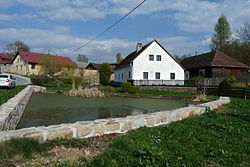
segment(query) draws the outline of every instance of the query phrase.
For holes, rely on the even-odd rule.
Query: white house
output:
[[[125,82],[129,81],[134,85],[184,85],[184,81],[185,71],[183,67],[171,56],[169,52],[165,49],[155,40],[143,46],[141,43],[138,43],[135,51],[129,54],[115,69],[115,82]]]

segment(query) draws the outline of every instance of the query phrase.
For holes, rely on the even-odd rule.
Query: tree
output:
[[[123,59],[121,55],[121,53],[117,53],[116,56],[116,63],[120,63]]]
[[[17,51],[30,51],[30,47],[26,44],[21,41],[17,41],[6,45],[5,51],[6,50],[10,52],[15,55],[19,52]]]
[[[239,37],[242,44],[249,49],[250,49],[250,22],[249,24],[248,22],[244,24],[239,27],[237,31],[237,36]]]
[[[111,66],[107,63],[103,63],[100,67],[99,70],[100,76],[99,74],[100,82],[100,83],[104,85],[108,85],[110,81],[110,77],[112,72]]]
[[[223,52],[224,50],[224,46],[229,43],[231,35],[230,26],[225,16],[223,15],[221,15],[221,16],[218,20],[215,26],[215,32],[212,37],[210,46],[211,50],[219,50]]]
[[[88,57],[87,56],[83,54],[79,54],[77,58],[77,61],[80,62],[86,62],[87,64],[88,60]]]

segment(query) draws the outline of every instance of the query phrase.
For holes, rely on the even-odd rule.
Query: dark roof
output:
[[[202,54],[195,56],[189,57],[182,60],[181,63],[187,70],[194,69],[209,67],[213,66],[230,67],[241,67],[243,68],[247,66],[248,65],[243,64],[231,57],[219,51],[213,51],[211,52],[210,52]]]
[[[39,64],[44,56],[49,56],[46,54],[36,53],[24,51],[20,51],[17,55],[20,55],[26,62],[31,63]],[[62,63],[75,65],[75,64],[69,57],[57,56],[57,55],[55,56],[58,61]]]
[[[86,67],[86,69],[89,69],[90,66],[93,70],[99,70],[99,69],[101,65],[102,64],[93,63],[89,63]]]
[[[0,64],[11,64],[13,60],[15,57],[15,55],[13,55],[5,53],[0,53]]]
[[[129,64],[139,55],[150,45],[155,41],[151,41],[151,42],[143,46],[139,51],[135,51],[131,53],[117,65],[115,68],[116,69],[120,68],[128,64]]]
[[[145,50],[154,42],[155,42],[167,53],[168,53],[169,56],[185,70],[185,69],[170,53],[156,40],[154,40],[149,43],[143,46],[139,51],[135,51],[129,54],[126,58],[121,61],[123,62],[118,63],[120,64],[116,66],[114,70],[116,70],[124,66],[129,64],[138,56]]]

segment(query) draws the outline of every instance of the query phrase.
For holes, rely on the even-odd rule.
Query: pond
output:
[[[72,123],[78,121],[83,121],[99,119],[106,118],[125,117],[128,115],[133,115],[144,114],[159,111],[178,108],[185,107],[186,103],[182,101],[171,100],[167,99],[138,98],[115,97],[101,98],[91,98],[71,97],[62,95],[52,94],[47,94],[33,93],[28,103],[20,121],[17,128],[18,129],[36,126],[45,126],[58,124],[65,123]]]

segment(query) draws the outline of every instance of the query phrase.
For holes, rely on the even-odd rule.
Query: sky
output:
[[[250,21],[250,0],[148,0],[134,12],[118,24],[95,41],[78,51],[67,55],[66,53],[75,49],[92,39],[140,3],[143,0],[0,0],[0,52],[3,52],[6,45],[19,40],[30,46],[32,52],[46,53],[55,54],[71,57],[74,62],[79,53],[84,54],[89,58],[89,62],[101,63],[104,62],[115,62],[115,56],[118,52],[122,54],[122,57],[126,57],[129,53],[134,51],[138,42],[145,44],[153,40],[157,40],[166,49],[173,55],[181,56],[185,54],[195,55],[196,51],[199,54],[211,51],[209,46],[216,22],[223,13],[226,16],[231,27],[231,31],[235,32],[238,26]]]

